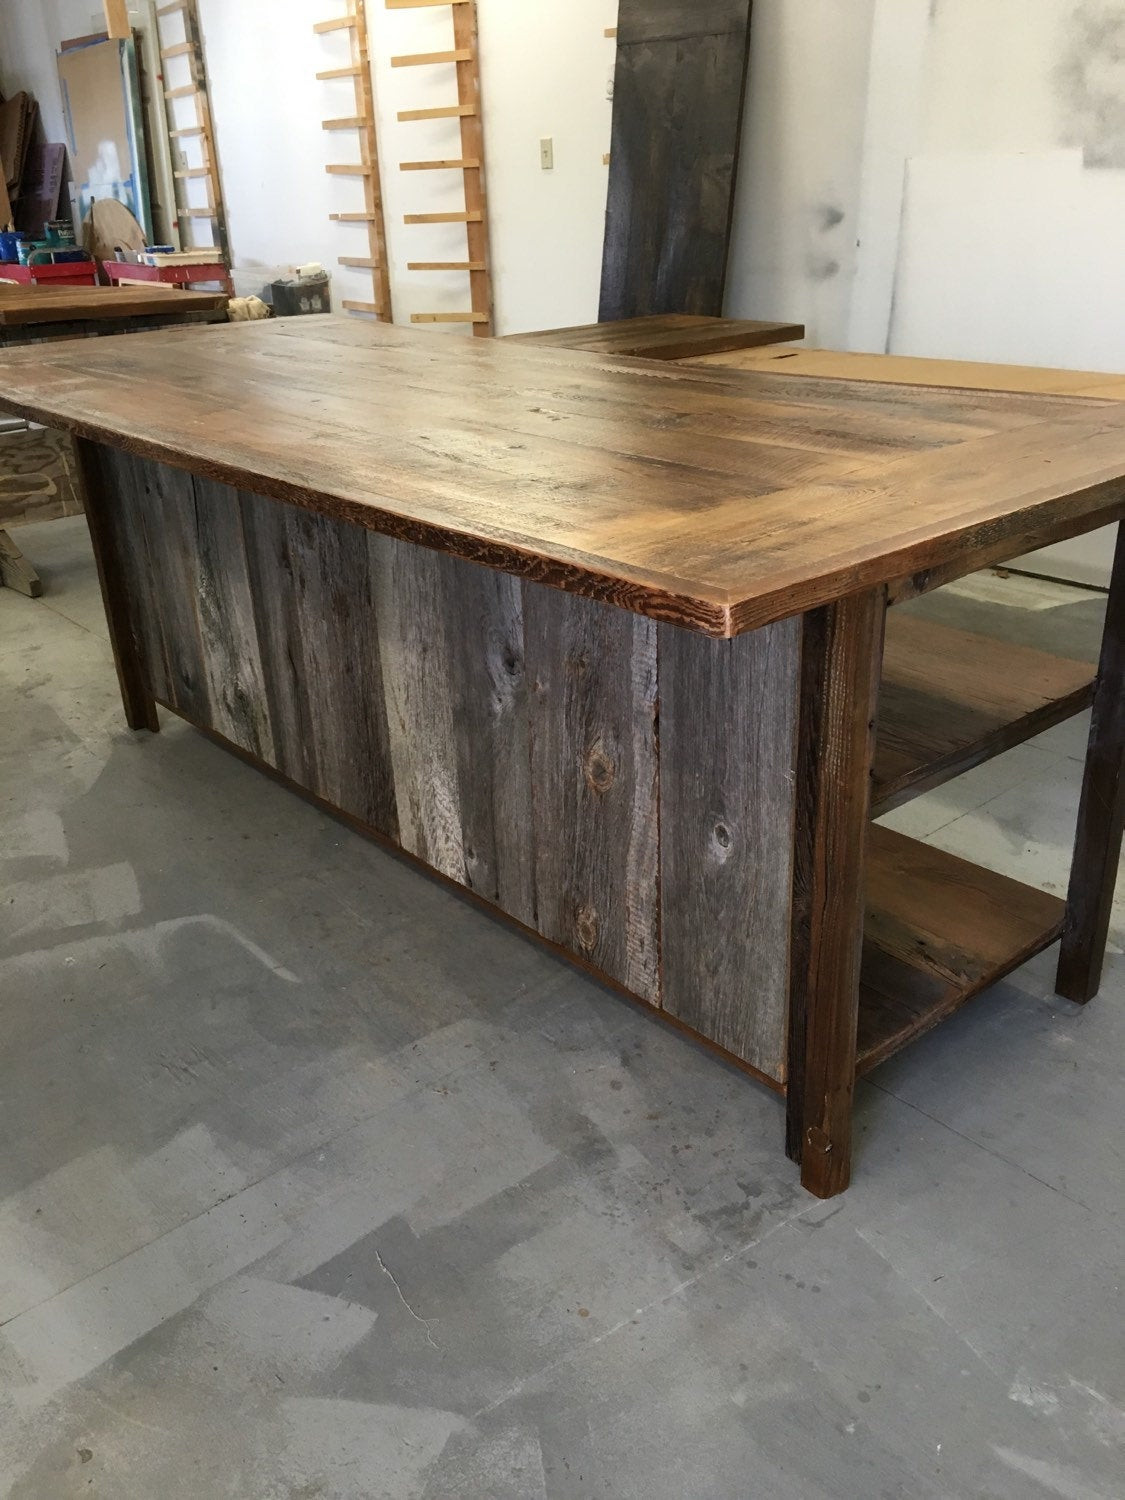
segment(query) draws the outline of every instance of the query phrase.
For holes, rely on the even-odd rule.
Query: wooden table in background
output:
[[[15,350],[0,358],[0,406],[74,431],[128,724],[155,731],[160,703],[346,820],[424,864],[787,1095],[788,1147],[810,1191],[828,1197],[849,1183],[854,1079],[1061,934],[1060,992],[1081,1001],[1097,990],[1121,830],[1125,552],[1119,543],[1100,672],[900,619],[893,602],[1125,514],[1125,408],[1107,400],[926,388],[680,365],[497,340],[443,340],[383,325],[298,319],[215,331],[202,341],[179,331],[88,345]],[[1094,700],[1094,723],[1070,893],[1064,901],[872,824],[871,813],[949,776]]]
[[[135,288],[7,284],[0,280],[0,347],[62,339],[74,339],[225,319],[226,294],[213,292],[183,292],[163,286]],[[57,431],[31,431],[0,435],[0,583],[36,598],[43,590],[38,574],[8,533],[7,527],[77,514],[82,508],[73,481],[70,438]]]

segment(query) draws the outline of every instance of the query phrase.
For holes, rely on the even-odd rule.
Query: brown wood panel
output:
[[[621,357],[630,356],[672,361],[803,338],[804,325],[788,323],[671,313],[658,315],[632,317],[610,321],[506,336],[509,341],[534,344],[540,347],[575,349]]]
[[[880,592],[851,597],[806,617],[803,628],[793,897],[787,1150],[800,1160],[802,1185],[819,1198],[843,1192],[850,1180],[852,1112],[857,1039],[865,857],[885,604]]]
[[[663,1008],[779,1082],[785,1079],[793,813],[793,777],[799,673],[799,620],[779,622],[731,641],[712,641],[673,626],[659,626],[660,700],[660,887]]]
[[[315,511],[718,636],[732,635],[892,579],[945,567],[968,572],[1015,552],[1119,518],[1125,511],[1125,409],[1118,403],[923,390],[843,381],[796,381],[482,340],[434,340],[394,327],[286,329],[282,324],[343,324],[335,319],[290,319],[268,324],[185,330],[10,351],[0,356],[0,404],[88,436],[111,434],[113,443]],[[816,449],[815,465],[772,474],[762,494],[762,434],[783,447]],[[717,428],[734,443],[712,462],[706,454]]]
[[[1119,870],[1125,805],[1125,548],[1125,525],[1119,525],[1099,662],[1090,737],[1086,759],[1056,985],[1057,993],[1077,1002],[1089,1001],[1099,988],[1113,900]]]
[[[945,626],[892,609],[887,618],[874,773],[873,808],[877,813],[886,811],[1086,708],[1092,699],[1094,671],[1090,665],[990,637]]]
[[[863,958],[859,1005],[857,1072],[865,1072],[941,1021],[977,993],[1007,974],[1058,937],[1064,913],[1062,900],[887,829],[873,825],[868,846]]]
[[[531,755],[535,826],[537,925],[541,935],[573,952],[651,1003],[658,1001],[657,664],[656,626],[649,620],[529,584],[524,590],[525,648],[531,707]]]
[[[619,0],[608,191],[599,317],[602,321],[655,313],[721,314],[749,48],[751,0]]]

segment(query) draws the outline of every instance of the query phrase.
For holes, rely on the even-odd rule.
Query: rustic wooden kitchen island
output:
[[[1121,640],[1125,569],[1119,545],[1100,673],[1016,647],[978,653],[887,608],[902,598],[1125,514],[1125,407],[1100,401],[782,378],[312,318],[14,351],[0,359],[0,407],[74,432],[128,724],[155,731],[160,703],[476,896],[788,1095],[788,1146],[810,1191],[827,1197],[848,1185],[854,1079],[1063,933],[1062,991],[1083,1000],[1097,988],[1121,830]],[[871,812],[939,782],[1090,702],[1096,715],[1069,903],[870,824]],[[936,672],[949,704],[935,725],[930,681]]]

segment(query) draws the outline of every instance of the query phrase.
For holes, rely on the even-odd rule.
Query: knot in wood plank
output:
[[[597,945],[599,930],[599,919],[596,911],[588,905],[583,905],[575,911],[575,936],[580,947],[587,953],[592,951]]]
[[[584,778],[591,791],[599,795],[604,794],[614,782],[616,775],[616,765],[600,738],[586,753],[583,763]]]

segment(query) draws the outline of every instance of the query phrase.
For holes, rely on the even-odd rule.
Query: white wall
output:
[[[725,310],[729,315],[803,322],[810,343],[842,348],[846,338],[853,280],[857,269],[857,221],[871,29],[875,0],[755,0],[752,12],[751,51]]]

